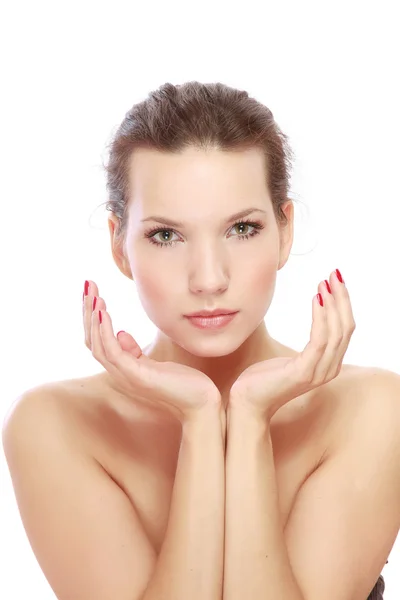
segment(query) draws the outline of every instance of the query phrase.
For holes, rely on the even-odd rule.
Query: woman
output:
[[[113,257],[120,271],[135,282],[144,310],[157,327],[156,339],[143,351],[129,333],[114,334],[110,314],[94,280],[85,282],[83,308],[86,345],[105,370],[96,376],[46,384],[24,393],[8,416],[4,429],[3,442],[24,527],[43,571],[59,600],[214,600],[273,599],[296,600],[383,599],[384,582],[380,574],[400,528],[399,375],[388,371],[341,364],[355,326],[348,289],[338,268],[318,284],[312,303],[311,339],[301,353],[271,338],[263,321],[274,294],[277,272],[287,263],[293,240],[293,202],[288,198],[291,151],[270,110],[243,92],[224,85],[192,82],[182,85],[165,84],[128,112],[112,141],[107,172],[109,227]],[[193,313],[225,310],[226,317],[193,317]]]

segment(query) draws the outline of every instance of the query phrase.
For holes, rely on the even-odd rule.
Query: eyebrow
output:
[[[182,222],[172,220],[162,216],[157,216],[153,215],[141,220],[141,222],[154,221],[162,223],[170,226],[177,227],[184,227],[185,224]],[[236,220],[236,219],[244,217],[254,212],[260,212],[266,214],[267,211],[254,207],[249,208],[234,214],[227,218],[225,222],[229,223]]]

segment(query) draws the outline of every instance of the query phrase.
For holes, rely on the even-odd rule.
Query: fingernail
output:
[[[102,322],[102,311],[100,310],[98,314],[99,314],[99,319],[101,325]]]
[[[318,300],[321,306],[324,306],[322,295],[319,293],[317,294]]]
[[[97,300],[97,299],[96,295],[93,300],[92,309],[93,312],[95,309],[96,304]]]
[[[89,286],[89,281],[85,280],[84,291],[85,296],[89,295],[88,294]]]
[[[340,272],[339,269],[335,269],[337,270],[335,271],[338,279],[341,283],[344,283],[344,281]]]
[[[328,291],[331,295],[332,294],[330,286],[328,281],[326,280],[324,280]]]
[[[119,334],[126,331],[122,330],[117,333],[117,338]]]

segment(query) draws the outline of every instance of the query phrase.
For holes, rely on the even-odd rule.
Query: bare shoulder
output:
[[[398,432],[400,424],[400,375],[392,371],[377,367],[366,367],[354,365],[345,365],[342,373],[333,381],[334,387],[334,410],[332,414],[332,450],[336,450],[348,441],[355,438],[358,431],[362,430],[366,432],[374,439],[374,432],[386,431],[389,436],[391,431]]]
[[[400,375],[381,368],[346,365],[337,377],[324,386],[316,400],[328,400],[325,411],[321,411],[333,443],[324,459],[304,481],[297,494],[285,528],[285,538],[291,563],[298,576],[305,595],[325,596],[323,590],[335,589],[335,582],[341,582],[341,597],[373,598],[374,594],[369,595],[391,551],[399,530],[400,474],[400,438],[398,434],[400,422]]]
[[[98,376],[86,379],[52,382],[29,389],[18,397],[7,414],[3,427],[3,445],[19,510],[26,534],[39,564],[57,598],[141,598],[148,585],[156,563],[156,554],[137,512],[130,499],[94,456],[84,442],[91,437],[96,409],[101,407],[101,394],[96,394]],[[85,402],[91,398],[98,398],[95,403]]]
[[[98,438],[95,434],[95,419],[107,394],[100,384],[102,378],[100,374],[86,377],[64,380],[45,382],[28,389],[19,394],[9,408],[3,421],[2,430],[2,436],[3,448],[13,449],[18,447],[25,436],[25,432],[34,432],[35,437],[31,439],[32,443],[47,440],[58,440],[62,448],[71,450],[71,455],[84,454],[88,461],[99,463],[94,450],[93,439]]]
[[[88,423],[104,403],[107,396],[106,388],[102,384],[103,380],[102,373],[91,376],[43,383],[28,389],[21,393],[12,403],[5,416],[3,423],[3,436],[6,429],[11,430],[15,424],[18,428],[22,422],[28,425],[30,421],[42,417],[46,423],[51,419],[52,425],[56,422],[67,431],[69,427],[72,434],[76,434],[78,426],[82,427],[84,421]]]
[[[4,420],[4,425],[17,414],[29,412],[40,407],[54,412],[61,411],[64,417],[74,417],[78,415],[82,417],[90,417],[107,407],[112,407],[116,411],[123,411],[123,406],[127,404],[127,398],[113,388],[110,384],[111,379],[106,371],[92,375],[70,379],[47,382],[28,389],[21,393],[11,405]],[[130,415],[133,415],[132,403],[130,402]]]
[[[368,408],[372,410],[375,408],[380,412],[388,410],[393,410],[400,415],[400,374],[389,370],[377,367],[365,367],[353,365],[346,365],[348,368],[344,375],[343,380],[339,382],[340,394],[343,406],[354,407],[356,411]]]
[[[91,390],[98,375],[85,377],[73,379],[46,382],[25,390],[18,395],[10,406],[6,414],[3,425],[5,425],[16,416],[24,412],[28,412],[41,406],[47,406],[53,410],[58,410],[60,406],[65,404],[68,398],[72,404],[74,398],[81,396]]]
[[[95,375],[45,383],[23,392],[10,407],[3,424],[3,438],[6,427],[10,432],[15,422],[15,430],[19,429],[21,421],[27,424],[41,418],[48,423],[57,424],[67,437],[98,462],[110,473],[122,465],[127,457],[132,461],[133,455],[146,450],[151,439],[164,440],[167,446],[176,448],[180,438],[180,428],[178,421],[174,422],[162,412],[149,409],[139,402],[120,393],[114,385],[108,372],[104,371]],[[115,455],[115,460],[111,463],[111,455]]]

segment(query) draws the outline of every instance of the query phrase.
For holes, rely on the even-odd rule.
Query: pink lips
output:
[[[218,314],[211,316],[206,317],[198,316],[193,316],[187,317],[191,324],[198,328],[203,329],[218,329],[225,326],[233,320],[237,313],[238,312],[223,314]]]
[[[219,308],[221,309],[217,309],[210,311],[206,310],[192,313],[184,316],[191,317],[213,317],[223,315],[233,314],[234,313],[238,311],[236,311],[231,309],[227,309]]]

